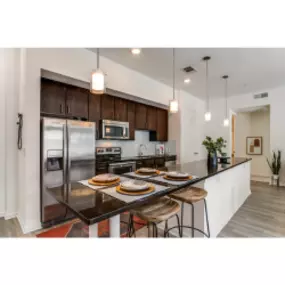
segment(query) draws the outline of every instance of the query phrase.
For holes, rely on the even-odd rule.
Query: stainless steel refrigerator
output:
[[[46,189],[54,187],[61,187],[62,191],[70,191],[72,182],[87,179],[95,175],[95,150],[96,132],[95,123],[91,122],[80,121],[52,118],[42,117],[41,120],[41,222],[43,227],[48,226],[73,218],[73,214],[46,192]]]

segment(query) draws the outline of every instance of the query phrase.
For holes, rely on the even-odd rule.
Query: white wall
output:
[[[235,110],[243,108],[247,108],[257,106],[270,105],[270,151],[280,149],[282,152],[282,168],[280,174],[280,180],[281,184],[285,184],[285,139],[284,124],[285,114],[284,110],[285,100],[284,93],[285,95],[285,86],[267,90],[257,90],[257,92],[251,93],[235,96],[229,97],[229,103],[228,105],[230,109]],[[216,99],[212,101],[212,109],[211,109],[213,120],[206,127],[206,132],[217,136],[221,135],[228,139],[230,138],[230,134],[231,128],[227,128],[221,127],[222,121],[223,119],[220,113],[224,114],[223,106],[224,108],[223,99]],[[258,99],[253,99],[253,94],[260,93],[262,92],[268,92],[269,95],[268,98]]]
[[[262,155],[248,156],[252,158],[251,169],[252,180],[270,181],[271,172],[266,160],[267,157],[270,157],[270,113],[267,109],[267,111],[257,111],[251,113],[251,136],[262,136],[263,146],[263,151]]]
[[[248,157],[252,158],[251,169],[251,174],[252,180],[263,181],[270,182],[270,170],[266,161],[266,158],[270,156],[270,114],[269,110],[260,110],[260,111],[240,113],[237,113],[236,124],[236,156],[243,157]],[[263,140],[263,151],[262,155],[248,155],[246,152],[246,138],[251,136],[261,136]]]
[[[25,49],[21,50],[21,60],[19,108],[24,112],[24,128],[23,139],[24,147],[18,156],[20,170],[18,176],[21,182],[19,210],[19,219],[25,232],[31,231],[40,227],[40,161],[39,157],[40,149],[40,131],[39,127],[40,117],[40,70],[41,68],[85,81],[89,81],[91,72],[96,65],[96,54],[84,49]],[[109,88],[124,92],[167,105],[172,97],[172,88],[158,82],[114,62],[102,57],[100,61],[101,67],[108,75],[107,80],[107,84]],[[194,140],[195,136],[189,132],[189,126],[183,122],[188,122],[190,118],[184,109],[190,107],[192,102],[199,110],[203,108],[203,102],[184,92],[180,97],[183,102],[188,102],[186,107],[182,106],[182,111],[176,114],[170,116],[169,127],[169,140],[176,140],[177,146],[178,157],[183,156],[186,151],[186,159],[192,159],[187,157],[189,146],[183,142],[180,135],[182,132],[185,139],[190,133]],[[199,127],[195,131],[202,131]],[[181,114],[185,114],[182,119]],[[191,143],[191,138],[187,142]]]
[[[181,133],[180,141],[181,149],[181,163],[203,159],[206,157],[206,152],[204,146],[202,146],[202,142],[205,137],[204,127],[205,128],[204,116],[205,110],[205,103],[199,99],[190,97],[188,93],[182,92],[179,97],[179,101],[181,108],[181,116],[180,114],[181,126],[182,126],[180,131]]]
[[[235,140],[235,153],[237,157],[247,157],[246,150],[246,137],[252,136],[251,135],[251,115],[248,111],[248,113],[237,113],[236,120]]]
[[[17,87],[19,76],[18,70],[19,66],[19,49],[0,49],[0,67],[1,79],[0,86],[1,84],[0,101],[0,156],[1,160],[0,165],[0,216],[4,216],[7,218],[15,217],[17,210],[17,198],[18,182],[17,175],[18,171],[17,140],[17,128],[18,96],[19,89]]]
[[[4,49],[0,49],[0,101],[0,217],[3,217],[5,213],[5,173],[6,169],[5,164],[5,100],[5,91],[4,86],[5,80],[4,76],[5,72],[4,60],[5,56],[5,51]]]

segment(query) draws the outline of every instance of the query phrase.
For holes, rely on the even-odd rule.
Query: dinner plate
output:
[[[186,178],[190,176],[189,173],[174,171],[170,172],[168,172],[167,171],[166,176],[173,178]]]
[[[145,173],[154,173],[158,170],[151,168],[141,168],[137,170],[138,172]]]
[[[116,175],[108,173],[104,174],[101,174],[96,176],[92,178],[93,181],[98,182],[111,182],[117,180],[119,177]]]
[[[138,180],[128,180],[120,184],[121,188],[122,189],[128,191],[140,191],[148,189],[150,186],[150,184],[144,181]]]

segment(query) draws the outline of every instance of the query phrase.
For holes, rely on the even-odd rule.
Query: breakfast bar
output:
[[[71,182],[69,191],[64,191],[61,187],[57,187],[48,189],[48,193],[74,213],[79,219],[89,226],[89,237],[98,237],[98,223],[109,218],[110,237],[120,237],[120,214],[131,210],[154,201],[157,198],[165,196],[184,188],[203,183],[203,187],[208,193],[207,200],[211,233],[211,237],[217,236],[221,230],[245,201],[250,194],[250,159],[244,158],[233,158],[228,164],[220,164],[215,168],[209,168],[206,160],[197,161],[178,165],[173,165],[168,167],[167,171],[178,171],[190,173],[192,179],[181,183],[177,183],[164,179],[162,175],[157,174],[150,177],[135,178],[132,173],[127,173],[120,175],[120,182],[138,179],[149,182],[154,186],[155,190],[149,194],[137,196],[129,196],[121,194],[116,191],[116,186],[108,186],[99,188],[95,186],[88,185],[86,181]],[[195,221],[197,227],[204,228],[204,213],[198,205],[198,214]],[[185,223],[190,223],[190,217],[187,213],[186,218]],[[184,236],[189,236],[189,232],[185,231]],[[171,227],[174,220],[168,225]]]

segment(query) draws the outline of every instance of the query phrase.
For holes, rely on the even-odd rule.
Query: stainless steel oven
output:
[[[102,120],[101,123],[100,133],[100,137],[103,139],[129,139],[129,122],[123,122],[107,120]]]
[[[135,171],[136,169],[136,162],[132,161],[128,162],[123,162],[113,163],[109,164],[108,172],[110,173],[121,174]]]

